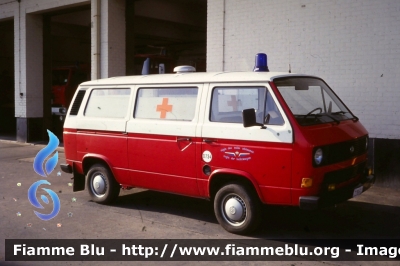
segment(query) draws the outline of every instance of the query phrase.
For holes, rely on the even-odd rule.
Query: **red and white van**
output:
[[[306,209],[315,209],[344,201],[365,192],[374,182],[372,171],[367,165],[368,133],[359,121],[322,79],[314,76],[284,73],[262,72],[200,73],[181,72],[175,74],[117,77],[86,82],[81,84],[75,94],[64,123],[64,142],[66,161],[61,167],[66,173],[73,173],[75,191],[83,190],[86,186],[92,199],[100,203],[109,203],[118,196],[120,188],[137,187],[213,200],[215,213],[219,222],[228,232],[245,233],[255,229],[260,222],[260,204],[290,205]]]

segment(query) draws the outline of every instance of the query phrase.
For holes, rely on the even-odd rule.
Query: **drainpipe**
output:
[[[18,59],[19,58],[18,69],[19,75],[18,73],[19,78],[18,79],[19,95],[21,99],[23,96],[22,90],[21,87],[21,5],[20,0],[17,0],[18,4],[18,29],[19,43],[18,41],[19,49],[18,47],[19,51]]]
[[[92,5],[93,19],[92,23],[93,31],[95,34],[95,38],[93,50],[92,64],[94,65],[94,69],[92,66],[93,73],[91,74],[92,80],[95,79],[99,79],[101,78],[100,69],[100,59],[101,38],[100,34],[101,34],[100,28],[101,24],[100,25],[101,0],[92,0]]]
[[[222,48],[223,50],[222,54],[223,58],[222,57],[223,61],[223,64],[222,71],[225,71],[225,39],[226,31],[225,27],[226,21],[226,0],[224,0],[223,3],[223,43]]]

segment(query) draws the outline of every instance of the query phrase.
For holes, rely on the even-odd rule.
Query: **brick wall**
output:
[[[400,71],[400,1],[396,0],[375,1],[371,0],[306,0],[302,1],[294,0],[208,0],[207,71],[238,71],[252,70],[254,65],[254,55],[259,52],[267,52],[270,71],[288,71],[290,63],[293,73],[305,73],[319,76],[325,79],[351,110],[358,116],[373,138],[400,139]]]

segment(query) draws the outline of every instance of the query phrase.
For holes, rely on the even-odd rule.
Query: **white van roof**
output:
[[[286,72],[197,72],[191,73],[165,74],[139,75],[115,77],[90,81],[82,83],[81,86],[117,85],[130,84],[176,84],[183,83],[187,84],[192,83],[198,83],[241,82],[252,82],[267,81],[267,82],[279,77],[296,76],[311,76],[309,75],[290,74]]]

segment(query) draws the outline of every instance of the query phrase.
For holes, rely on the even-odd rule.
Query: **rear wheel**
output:
[[[260,222],[260,205],[257,197],[247,189],[241,185],[237,184],[230,184],[221,188],[217,193],[214,200],[214,211],[218,221],[224,229],[231,233],[242,234],[248,233],[256,229]]]
[[[98,203],[106,204],[111,202],[115,200],[118,196],[120,191],[120,187],[113,176],[111,172],[108,168],[101,164],[94,164],[89,170],[87,174],[87,185],[89,194],[92,200]]]

